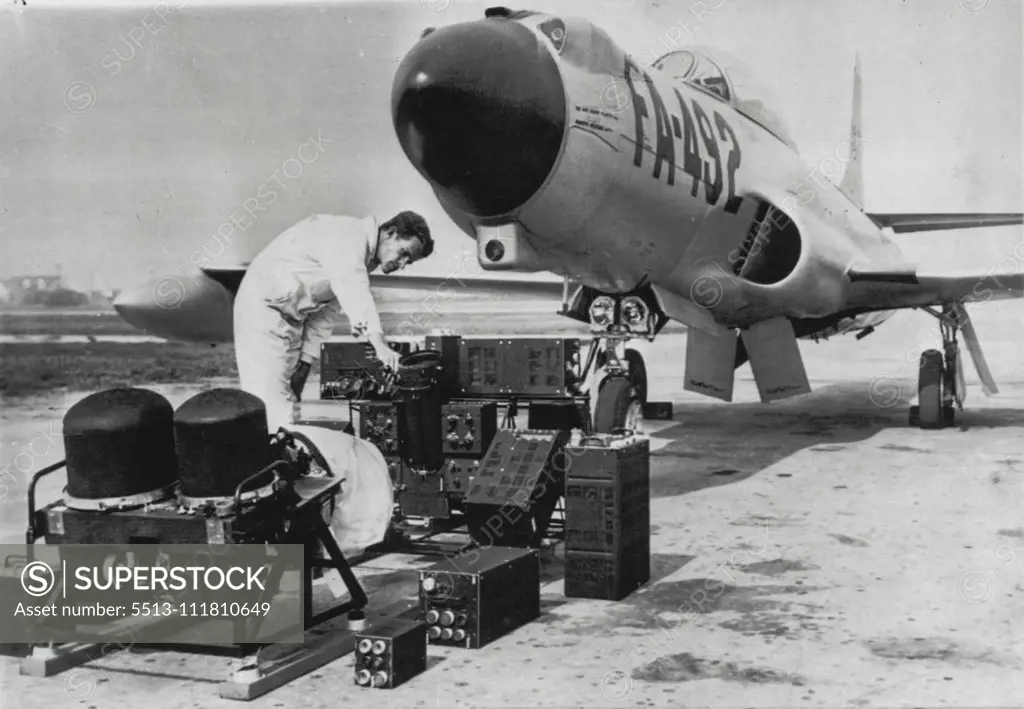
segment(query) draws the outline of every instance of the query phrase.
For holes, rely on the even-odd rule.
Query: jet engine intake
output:
[[[795,270],[801,256],[802,242],[800,231],[787,214],[770,203],[762,200],[757,210],[743,243],[729,255],[733,270],[738,277],[763,285],[770,285],[781,282]]]

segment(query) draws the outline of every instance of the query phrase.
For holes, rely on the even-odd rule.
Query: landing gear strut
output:
[[[918,391],[918,405],[910,407],[910,424],[925,429],[940,429],[955,424],[955,409],[962,410],[965,392],[965,383],[962,372],[957,335],[959,327],[958,306],[944,305],[941,314],[930,308],[923,308],[938,319],[943,343],[943,352],[933,348],[925,351],[920,356]]]

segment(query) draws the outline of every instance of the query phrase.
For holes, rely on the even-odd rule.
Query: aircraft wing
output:
[[[467,295],[486,294],[499,294],[511,297],[535,297],[547,300],[561,298],[563,291],[563,282],[517,280],[511,279],[452,276],[440,277],[370,274],[370,282],[372,288],[445,293],[463,293]],[[570,284],[571,290],[575,284]]]
[[[442,277],[369,274],[372,289],[418,291],[427,295],[431,292],[449,296],[454,293],[469,295],[501,295],[509,297],[551,300],[561,298],[564,288],[562,281],[537,281],[496,278],[468,277],[454,274]],[[234,295],[246,271],[244,266],[223,268],[206,268],[202,271],[222,285]],[[570,289],[574,288],[575,284],[570,283]]]
[[[922,272],[915,269],[897,270],[852,266],[847,273],[851,282],[872,283],[866,306],[881,309],[915,307],[963,302],[983,302],[1024,297],[1024,273],[1000,273],[998,266],[985,273],[963,273],[937,274]],[[904,233],[1015,225],[1024,224],[1024,215],[1017,213],[920,213],[908,214],[868,214],[879,226],[891,228],[895,233]]]
[[[851,282],[873,284],[865,306],[881,310],[888,309],[941,305],[946,303],[969,302],[983,302],[1024,297],[1024,272],[1008,274],[998,273],[995,268],[985,274],[956,273],[941,275],[912,270],[898,271],[853,267],[847,272]]]
[[[160,278],[120,292],[112,304],[120,316],[138,329],[169,340],[214,343],[229,343],[233,341],[233,301],[247,269],[245,264],[201,269],[201,275],[185,274]],[[370,274],[371,289],[378,293],[382,290],[400,291],[422,296],[422,305],[432,310],[441,303],[449,301],[457,295],[487,301],[496,314],[502,309],[497,301],[544,301],[554,305],[558,303],[564,287],[561,281],[518,280],[504,278],[466,277],[454,274],[440,277]]]
[[[889,227],[896,233],[909,233],[914,232],[1016,225],[1024,223],[1024,214],[1016,213],[964,213],[960,214],[944,213],[907,213],[905,214],[867,214],[875,223],[884,228]]]

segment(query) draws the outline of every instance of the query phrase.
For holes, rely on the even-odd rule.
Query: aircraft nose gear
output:
[[[940,429],[954,424],[956,407],[962,411],[966,390],[957,337],[958,330],[967,318],[966,312],[959,304],[943,306],[942,314],[930,308],[922,308],[938,318],[943,342],[943,352],[933,348],[925,351],[920,356],[918,391],[918,405],[910,407],[910,424],[925,429]]]
[[[593,411],[592,428],[595,433],[610,433],[616,429],[629,429],[637,433],[643,433],[644,408],[647,392],[647,372],[642,356],[637,350],[623,348],[625,338],[594,338],[582,376],[587,376],[593,366],[595,370],[604,369],[604,376],[597,386],[597,392]],[[618,353],[623,349],[622,356]]]
[[[646,404],[648,400],[648,381],[646,365],[641,353],[635,349],[626,348],[620,361],[608,353],[606,349],[601,349],[596,356],[596,368],[605,368],[611,374],[622,374],[635,386],[635,395],[641,405]],[[613,344],[610,349],[615,349]]]
[[[643,406],[637,397],[635,385],[623,375],[613,375],[605,378],[600,385],[594,414],[593,429],[595,433],[611,433],[618,429],[628,429],[635,433],[642,434],[644,430]]]

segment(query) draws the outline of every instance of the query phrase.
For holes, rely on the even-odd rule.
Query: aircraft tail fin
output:
[[[840,188],[848,197],[860,207],[864,206],[863,183],[862,148],[863,137],[862,132],[862,81],[859,53],[855,56],[853,86],[852,110],[849,143],[849,159],[846,164]]]

